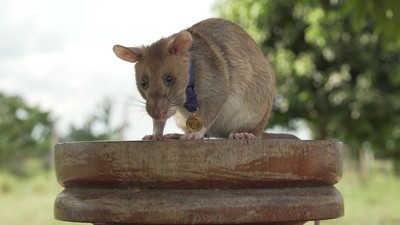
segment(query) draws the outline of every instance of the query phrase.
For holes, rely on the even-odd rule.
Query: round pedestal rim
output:
[[[317,186],[334,185],[341,179],[342,171],[342,143],[335,141],[272,140],[218,140],[184,141],[117,141],[61,143],[55,147],[55,160],[57,181],[64,187],[101,186],[117,187],[127,186],[136,186],[140,188],[164,188],[169,189],[184,188],[266,188],[284,186]]]

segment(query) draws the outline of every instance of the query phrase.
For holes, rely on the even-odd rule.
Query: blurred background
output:
[[[400,123],[400,6],[396,0],[288,0],[284,1],[262,0],[223,0],[187,1],[183,0],[157,1],[153,0],[139,1],[102,1],[0,0],[0,217],[3,224],[75,224],[53,220],[53,205],[55,197],[62,189],[55,180],[52,162],[52,148],[58,142],[87,140],[136,140],[152,132],[152,123],[135,85],[133,65],[116,58],[112,51],[114,43],[130,46],[146,45],[184,29],[201,20],[211,17],[223,17],[243,26],[262,48],[277,74],[277,91],[269,131],[294,133],[303,139],[331,139],[343,141],[347,147],[343,179],[337,186],[345,199],[345,217],[320,223],[323,224],[400,224]],[[168,124],[166,132],[179,132],[172,119]]]

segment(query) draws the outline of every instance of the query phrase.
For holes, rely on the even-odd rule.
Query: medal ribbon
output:
[[[188,85],[186,89],[186,101],[184,105],[184,106],[189,112],[193,112],[197,111],[199,107],[199,103],[197,99],[197,96],[194,89],[194,72],[193,65],[191,60],[189,60],[189,67],[190,65],[189,74],[189,81]]]

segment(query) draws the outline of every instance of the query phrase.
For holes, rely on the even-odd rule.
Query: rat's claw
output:
[[[147,135],[143,137],[142,140],[152,140],[153,139],[153,135]]]
[[[174,133],[170,134],[167,134],[163,136],[163,137],[164,140],[168,139],[166,140],[176,139],[180,139],[182,136],[182,134]]]
[[[163,136],[157,136],[151,135],[147,135],[143,137],[142,140],[162,140],[163,138]]]

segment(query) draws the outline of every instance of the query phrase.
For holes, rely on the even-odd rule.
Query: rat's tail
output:
[[[300,139],[294,135],[283,133],[262,133],[262,139]]]

